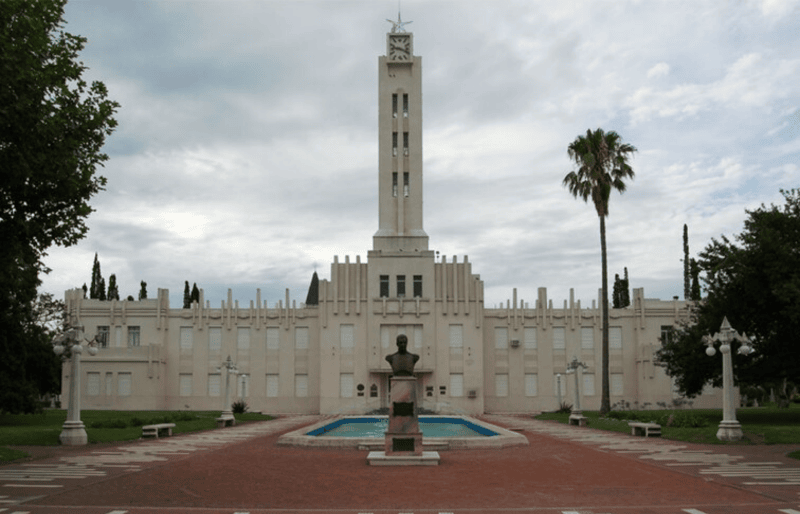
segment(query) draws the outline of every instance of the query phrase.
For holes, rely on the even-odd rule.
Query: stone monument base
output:
[[[720,422],[716,436],[719,440],[728,441],[738,441],[742,439],[744,435],[739,422],[737,421],[726,421],[724,420]]]
[[[88,444],[88,437],[83,422],[79,420],[77,421],[65,421],[62,427],[62,431],[59,438],[61,444],[67,446],[80,446]]]
[[[367,458],[369,465],[374,466],[438,466],[440,458],[439,453],[434,451],[424,451],[419,455],[386,455],[386,451],[370,451]]]

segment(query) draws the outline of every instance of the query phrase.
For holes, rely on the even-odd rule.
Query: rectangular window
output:
[[[565,350],[565,327],[556,327],[552,329],[553,345],[553,350]]]
[[[409,172],[404,172],[403,175],[403,185],[404,197],[409,197],[410,189],[410,179]]]
[[[307,327],[297,327],[295,330],[295,350],[308,350],[309,346],[309,331]]]
[[[398,110],[398,95],[393,93],[392,98],[392,112],[393,118],[397,118]]]
[[[109,345],[109,326],[97,326],[97,341],[100,348],[107,348]]]
[[[403,94],[403,116],[407,118],[408,117],[409,109],[409,98],[408,94]]]
[[[392,176],[392,195],[393,197],[397,197],[398,193],[398,173],[393,171]]]
[[[391,337],[390,330],[389,326],[382,325],[380,329],[381,343],[382,348],[389,348],[391,343]]]
[[[660,329],[661,334],[660,339],[662,345],[671,343],[672,335],[674,328],[670,325],[668,326],[661,326]]]
[[[594,349],[594,329],[590,327],[581,327],[581,349]]]
[[[340,326],[340,348],[354,348],[354,325],[350,324],[344,324]]]
[[[279,393],[279,374],[266,374],[266,397],[278,397]]]
[[[380,275],[380,294],[379,292],[381,298],[389,298],[389,275]]]
[[[611,373],[610,376],[610,396],[621,396],[624,394],[623,379],[623,375],[620,373]]]
[[[509,379],[508,374],[495,374],[495,393],[497,397],[507,397],[509,393],[508,389],[509,385]]]
[[[249,350],[250,344],[250,327],[239,327],[237,330],[237,350]]]
[[[105,395],[110,397],[113,393],[113,373],[108,371],[105,375]]]
[[[397,278],[397,297],[400,298],[404,298],[405,296],[405,275],[398,275]]]
[[[280,340],[280,335],[279,328],[275,327],[270,327],[266,329],[266,348],[269,350],[279,350]]]
[[[450,348],[463,348],[463,325],[457,324],[459,325],[450,325],[449,330]]]
[[[208,396],[213,397],[220,397],[221,381],[221,374],[208,374]]]
[[[409,153],[409,133],[404,131],[403,136],[403,151],[404,155],[408,155]]]
[[[398,138],[398,134],[397,132],[393,132],[392,139],[392,154],[393,156],[397,156]]]
[[[534,327],[526,327],[523,332],[524,342],[524,348],[527,350],[533,350],[537,349],[537,329]]]
[[[422,298],[422,283],[423,278],[422,275],[413,275],[413,296],[416,298]]]
[[[508,349],[508,329],[505,327],[495,327],[494,331],[495,337],[495,349],[501,350]]]
[[[464,397],[463,386],[463,373],[450,373],[450,396],[455,397]]]
[[[179,395],[182,397],[187,397],[192,395],[192,374],[179,374]]]
[[[529,397],[534,397],[538,395],[538,374],[526,373],[525,376],[525,395]]]
[[[87,372],[87,396],[98,396],[100,393],[100,372]]]
[[[180,327],[180,351],[191,351],[193,346],[193,327]]]
[[[305,374],[296,374],[295,377],[295,397],[308,397],[308,376]]]
[[[586,373],[582,375],[583,385],[582,395],[586,396],[593,396],[596,394],[595,389],[595,375],[593,374]]]
[[[622,331],[621,327],[609,327],[609,349],[622,349]]]
[[[219,352],[221,349],[221,327],[211,327],[208,329],[209,339],[209,351],[215,352]]]
[[[132,376],[130,372],[119,372],[118,375],[118,396],[131,396],[132,380]]]
[[[345,398],[352,398],[354,389],[354,374],[350,373],[340,373],[340,397]]]
[[[140,326],[128,326],[128,347],[140,347]]]

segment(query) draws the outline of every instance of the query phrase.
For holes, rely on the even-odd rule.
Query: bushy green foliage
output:
[[[248,406],[247,402],[242,399],[235,401],[232,405],[232,410],[234,414],[242,414],[248,411],[249,406]]]
[[[558,413],[571,413],[573,406],[574,405],[562,401],[559,407],[555,412]]]
[[[91,422],[89,425],[90,428],[94,428],[123,429],[128,427],[130,425],[125,420],[119,419],[114,420],[98,421]]]

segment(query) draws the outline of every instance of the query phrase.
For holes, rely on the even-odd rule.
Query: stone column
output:
[[[391,384],[391,397],[388,429],[385,434],[385,456],[422,456],[422,434],[419,428],[417,397],[417,379],[413,377],[400,376],[390,378]]]

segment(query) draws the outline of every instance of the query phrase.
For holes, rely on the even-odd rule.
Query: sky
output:
[[[51,248],[45,262],[51,269],[40,289],[60,296],[68,289],[90,284],[95,252],[106,280],[115,273],[121,296],[137,295],[142,280],[153,298],[158,288],[169,288],[171,307],[181,308],[184,282],[196,283],[215,307],[233,289],[233,298],[246,305],[259,288],[270,306],[286,296],[303,303],[313,273],[328,279],[334,256],[365,259],[378,225],[378,56],[386,53],[386,35],[400,10],[414,39],[414,54],[422,56],[424,224],[432,249],[461,262],[466,254],[485,284],[485,306],[505,304],[517,287],[519,299],[533,303],[541,286],[558,307],[573,292],[585,307],[597,299],[601,281],[599,220],[593,206],[573,197],[561,183],[574,167],[567,154],[567,145],[589,129],[614,130],[638,150],[631,162],[635,175],[624,194],[613,193],[606,223],[610,282],[627,267],[631,288],[644,288],[646,298],[683,298],[683,224],[688,225],[690,253],[695,257],[712,239],[741,233],[747,210],[784,202],[779,190],[800,187],[800,0],[431,1],[393,0],[130,1],[72,0],[65,7],[66,31],[89,39],[80,59],[88,67],[84,78],[103,81],[121,107],[116,116],[119,126],[103,148],[110,158],[98,172],[108,180],[106,190],[93,197],[88,236],[70,248]]]

